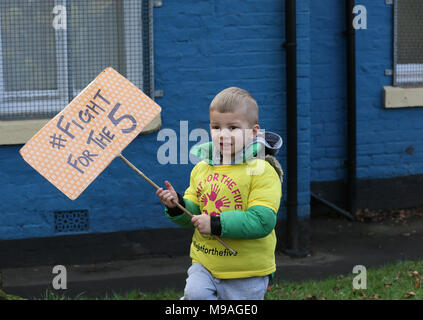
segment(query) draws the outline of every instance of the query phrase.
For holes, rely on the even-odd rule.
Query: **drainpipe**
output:
[[[347,132],[348,145],[348,170],[347,193],[347,207],[349,212],[355,217],[356,211],[356,133],[356,55],[355,32],[353,25],[353,9],[355,5],[355,0],[346,0],[346,6],[347,54],[347,126],[348,134]]]
[[[282,251],[289,256],[296,257],[306,256],[308,254],[299,250],[298,235],[298,216],[297,212],[298,200],[297,170],[298,172],[297,161],[297,81],[296,42],[296,0],[285,0],[285,6],[286,22],[285,26],[286,36],[286,41],[283,46],[286,50],[286,77],[287,83],[286,87],[287,93],[287,174],[287,248]]]
[[[65,6],[66,4],[66,17],[67,21],[66,28],[65,33],[66,31],[66,46],[67,62],[66,60],[67,68],[67,83],[68,81],[67,94],[68,102],[70,103],[72,101],[74,97],[73,90],[72,57],[72,45],[71,22],[71,1],[66,1]]]

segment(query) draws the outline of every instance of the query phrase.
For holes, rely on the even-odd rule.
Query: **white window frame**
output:
[[[40,107],[44,105],[56,105],[58,106],[57,110],[53,110],[53,112],[58,111],[64,106],[66,96],[64,96],[65,88],[62,88],[67,85],[67,74],[62,74],[61,70],[66,70],[63,66],[67,58],[60,55],[60,48],[64,47],[66,50],[66,41],[63,30],[56,30],[55,34],[56,42],[57,81],[60,86],[55,90],[30,90],[9,92],[5,91],[3,72],[2,46],[1,31],[0,34],[0,116],[6,114],[6,110],[14,109],[14,113],[16,114],[25,116],[26,110],[31,110],[31,108]],[[63,5],[63,1],[59,1],[55,0],[54,5]],[[1,14],[0,16],[0,26],[1,24]],[[29,98],[38,98],[31,100]],[[35,113],[30,111],[29,113],[33,114]]]
[[[32,118],[37,116],[37,108],[48,105],[49,107],[49,113],[56,113],[61,111],[83,88],[72,88],[73,97],[69,97],[69,88],[67,42],[67,30],[63,29],[59,29],[55,31],[56,45],[57,81],[58,88],[55,90],[30,90],[24,91],[6,92],[4,87],[1,32],[0,33],[0,118],[8,113],[4,112],[13,108],[14,114],[25,117],[26,114],[30,114]],[[129,0],[123,0],[124,25],[125,49],[125,58],[127,74],[127,78],[139,88],[143,88],[143,65],[142,30],[142,1]],[[67,8],[70,0],[54,0],[54,6],[60,5]],[[0,27],[1,25],[1,14],[0,16]],[[52,106],[58,106],[53,109]]]
[[[394,81],[394,85],[397,86],[406,85],[410,85],[423,86],[423,64],[401,64],[395,63]]]

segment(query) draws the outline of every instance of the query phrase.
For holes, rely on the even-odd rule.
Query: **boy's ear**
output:
[[[260,128],[259,124],[257,124],[253,126],[253,136],[256,137],[257,137],[258,133],[260,129]]]

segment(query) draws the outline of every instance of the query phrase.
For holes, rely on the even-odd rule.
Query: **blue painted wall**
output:
[[[383,107],[383,86],[392,85],[392,76],[385,76],[385,69],[393,69],[392,45],[393,21],[392,17],[393,5],[385,5],[385,1],[368,1],[356,1],[356,5],[364,5],[367,10],[367,29],[356,30],[357,78],[357,178],[362,179],[382,179],[419,174],[423,174],[423,121],[423,108],[411,108],[388,110]],[[312,59],[311,70],[311,92],[312,96],[311,127],[311,181],[331,181],[346,179],[346,168],[344,162],[347,157],[346,138],[346,40],[344,34],[345,28],[345,1],[329,0],[311,2],[311,55]],[[413,154],[406,153],[406,148],[413,149]]]
[[[392,85],[392,77],[384,75],[385,69],[393,69],[392,42],[393,25],[392,18],[393,7],[385,4],[385,1],[359,1],[366,6],[368,13],[368,29],[357,32],[357,70],[358,80],[357,84],[358,100],[357,126],[358,130],[358,164],[357,173],[359,178],[388,178],[400,176],[405,176],[423,173],[423,108],[409,108],[388,110],[383,108],[383,86]],[[413,155],[406,153],[406,149],[410,147],[414,149]]]
[[[164,91],[164,97],[156,99],[162,107],[162,128],[174,130],[180,140],[180,121],[189,121],[189,131],[198,128],[208,129],[208,106],[215,94],[228,86],[238,86],[250,91],[260,104],[260,127],[279,133],[286,140],[286,107],[285,52],[281,46],[285,39],[284,2],[275,0],[249,1],[200,1],[188,0],[183,2],[173,0],[163,2],[163,7],[154,9],[155,88]],[[345,179],[346,141],[346,50],[344,1],[333,0],[297,1],[298,95],[299,170],[298,177],[299,216],[309,216],[310,181],[333,181]],[[20,158],[18,151],[21,146],[0,146],[0,239],[8,239],[55,236],[53,212],[65,210],[89,210],[90,233],[157,228],[176,227],[163,216],[163,207],[156,198],[153,188],[117,158],[76,201],[69,200],[39,175]],[[392,78],[384,75],[385,69],[392,69],[392,8],[383,1],[355,1],[367,8],[367,29],[356,31],[357,53],[357,117],[358,145],[357,174],[360,179],[382,179],[423,173],[423,108],[412,108],[389,110],[383,108],[383,86],[392,84]],[[157,133],[138,137],[124,152],[125,156],[161,186],[166,178],[182,193],[187,187],[192,164],[159,164],[156,157],[158,148],[165,142],[157,141]],[[286,150],[285,145],[278,157],[286,172]],[[278,218],[285,218],[285,208],[283,200]],[[191,140],[190,147],[197,142]]]
[[[311,18],[311,181],[325,181],[340,180],[345,178],[345,172],[344,161],[347,157],[346,148],[346,110],[346,41],[344,33],[345,27],[345,1],[328,0],[312,1],[311,6],[312,13]]]
[[[164,90],[164,97],[156,100],[162,107],[162,128],[174,129],[179,137],[180,121],[189,121],[189,130],[200,128],[208,129],[208,105],[216,93],[229,86],[238,86],[250,91],[259,103],[261,127],[279,134],[286,140],[285,101],[285,52],[281,46],[285,38],[284,17],[284,2],[275,0],[255,1],[200,1],[196,0],[178,1],[164,1],[163,7],[154,9],[155,89]],[[120,160],[116,159],[87,189],[77,200],[71,201],[24,162],[17,152],[21,146],[0,146],[0,240],[9,239],[56,236],[54,229],[54,211],[73,210],[89,210],[90,233],[157,228],[176,227],[164,217],[163,208],[155,195],[155,190]],[[178,165],[160,165],[157,160],[157,150],[164,142],[157,141],[157,132],[149,135],[140,136],[125,149],[123,154],[160,186],[167,178],[181,194],[187,188],[192,164]],[[299,81],[301,111],[299,115],[301,136],[300,160],[305,169],[299,172],[300,216],[309,216],[309,130],[310,86],[309,73],[305,72]],[[310,66],[310,13],[308,1],[304,1],[304,5],[300,5],[298,17],[304,32],[298,32],[302,41],[300,45],[299,63]],[[281,163],[286,169],[286,147],[278,156]],[[286,212],[283,202],[278,217],[283,218]],[[195,140],[188,145],[195,145]]]
[[[297,100],[298,108],[297,112],[298,124],[298,162],[298,216],[303,218],[309,216],[310,210],[310,179],[311,169],[310,165],[311,149],[310,150],[311,141],[310,137],[311,133],[310,113],[311,111],[311,58],[311,46],[312,42],[311,37],[311,0],[305,0],[303,1],[297,1],[297,94]]]

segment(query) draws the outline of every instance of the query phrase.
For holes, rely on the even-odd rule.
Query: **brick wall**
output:
[[[413,108],[389,110],[383,108],[382,86],[392,85],[392,77],[385,75],[385,69],[393,69],[392,44],[393,21],[392,16],[393,6],[385,4],[385,1],[356,1],[356,4],[364,5],[367,10],[367,29],[356,30],[357,75],[357,175],[359,179],[382,179],[421,174],[423,173],[423,143],[421,139],[423,135],[423,108]],[[311,180],[316,182],[341,180],[346,178],[346,169],[344,163],[346,156],[346,67],[345,63],[346,41],[344,34],[345,26],[345,1],[323,0],[313,2],[311,23],[312,37],[312,104],[311,121],[312,125],[311,162],[312,169]]]
[[[178,1],[163,1],[163,7],[154,9],[155,88],[164,91],[164,97],[156,99],[163,109],[161,127],[175,130],[179,138],[179,121],[189,121],[189,130],[197,128],[208,129],[208,106],[215,94],[227,86],[238,86],[250,91],[260,104],[260,127],[280,134],[286,141],[285,100],[285,53],[281,46],[285,38],[284,17],[284,2],[275,0],[247,1],[200,1],[196,0]],[[154,189],[121,161],[117,159],[100,175],[76,201],[69,200],[31,168],[20,158],[18,151],[21,146],[0,146],[0,240],[9,239],[56,236],[54,229],[54,212],[66,210],[89,210],[89,233],[174,227],[164,216],[162,206],[156,198]],[[310,56],[309,15],[308,0],[299,6],[299,58],[301,78],[299,82],[300,98],[300,161],[302,167],[299,171],[300,215],[307,216],[309,211],[309,121],[310,97],[308,93]],[[181,194],[187,188],[192,164],[163,166],[157,163],[157,150],[164,142],[157,141],[157,132],[150,135],[140,136],[122,153],[160,186],[167,178]],[[286,169],[286,148],[277,157]],[[282,202],[279,218],[283,218],[285,209]],[[195,140],[188,145],[195,145]]]
[[[318,181],[339,180],[345,178],[344,160],[346,159],[346,114],[347,110],[346,103],[346,41],[344,33],[345,27],[345,1],[327,0],[311,2],[311,134],[311,181]]]
[[[297,2],[297,87],[297,99],[298,107],[297,111],[298,119],[298,200],[298,215],[303,218],[308,217],[310,210],[310,137],[311,132],[310,121],[311,97],[310,93],[311,87],[311,46],[312,42],[311,37],[311,15],[310,0],[306,0]]]
[[[386,85],[392,85],[392,77],[384,75],[385,69],[393,69],[392,42],[393,25],[392,14],[393,6],[385,4],[385,1],[361,1],[360,3],[366,6],[368,18],[368,29],[357,32],[357,69],[358,113],[357,117],[358,139],[358,177],[375,179],[414,175],[423,173],[423,108],[411,108],[388,110],[383,108],[382,88]]]

